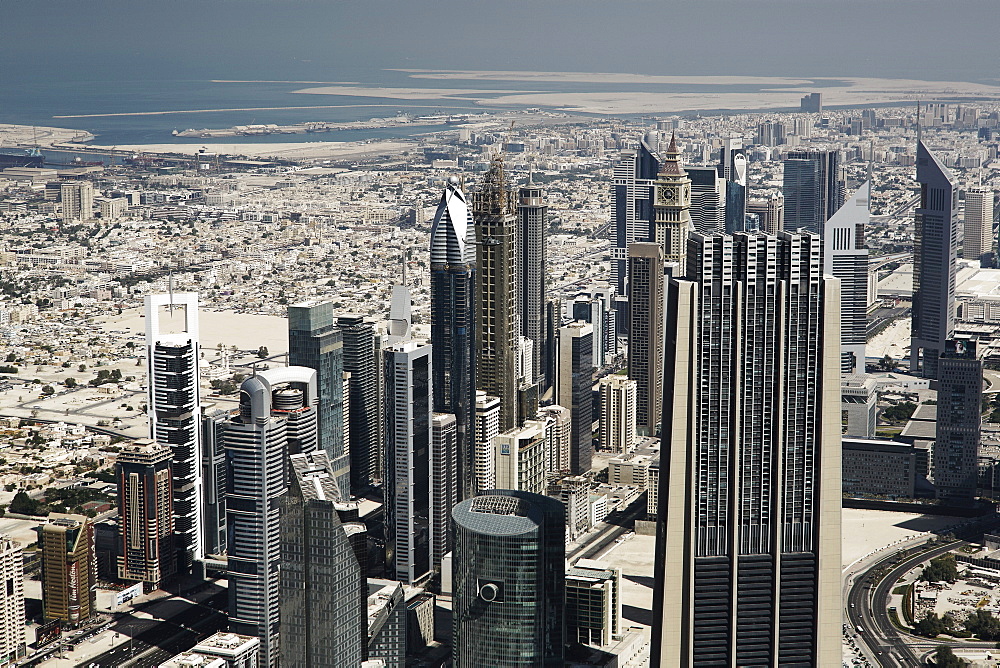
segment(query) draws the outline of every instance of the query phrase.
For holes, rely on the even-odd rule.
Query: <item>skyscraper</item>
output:
[[[84,181],[82,182],[70,182],[62,183],[60,190],[60,196],[62,212],[62,221],[81,221],[93,218],[94,196],[94,188],[90,182]]]
[[[676,137],[672,134],[670,143],[660,164],[655,183],[654,214],[654,240],[663,247],[665,261],[683,264],[687,247],[687,236],[692,224],[690,215],[691,197],[691,183],[680,160],[680,152],[676,143]]]
[[[226,513],[226,500],[228,473],[225,453],[224,428],[229,415],[228,411],[218,408],[213,404],[202,405],[201,423],[201,431],[203,462],[203,532],[204,536],[203,549],[205,554],[217,555],[225,553],[227,548]]]
[[[565,515],[563,506],[558,500],[532,493],[496,489],[488,494],[461,502],[453,510],[456,547],[454,554],[453,643],[456,668],[502,667],[514,668],[563,667],[565,636]]]
[[[839,151],[835,150],[790,151],[784,163],[783,191],[785,210],[785,229],[791,231],[801,228],[823,235],[825,223],[843,204],[843,182],[841,178]]]
[[[978,466],[982,421],[983,363],[978,357],[975,340],[948,340],[940,356],[936,438],[933,450],[933,480],[938,498],[950,504],[971,504],[975,500],[978,478]]]
[[[865,373],[865,349],[867,338],[868,288],[869,279],[868,266],[868,251],[865,247],[865,230],[869,220],[869,201],[870,181],[863,183],[855,193],[825,224],[824,243],[824,272],[838,278],[841,283],[840,325],[841,329],[841,368],[843,373]]]
[[[146,296],[145,306],[150,435],[154,441],[171,449],[173,473],[173,524],[175,532],[176,565],[179,573],[190,572],[193,562],[202,558],[204,542],[203,527],[203,481],[202,477],[203,457],[201,440],[199,367],[200,349],[198,338],[198,297],[196,293],[174,293]]]
[[[320,451],[293,455],[289,458],[290,472],[288,493],[280,499],[281,513],[281,566],[280,571],[281,665],[285,668],[356,668],[362,661],[362,649],[366,641],[366,616],[364,608],[362,571],[352,545],[351,535],[365,532],[363,523],[343,523],[337,507],[343,499],[327,452]]]
[[[590,324],[593,329],[592,364],[595,368],[600,369],[605,366],[607,349],[607,330],[609,323],[605,300],[600,298],[589,298],[585,295],[579,295],[570,303],[572,319]]]
[[[23,547],[6,535],[0,535],[0,590],[0,666],[12,665],[26,654],[25,608],[23,565]]]
[[[636,382],[617,373],[603,378],[599,381],[601,403],[599,437],[601,450],[622,454],[630,453],[637,443],[636,418]]]
[[[340,489],[345,497],[350,494],[350,460],[341,426],[344,420],[344,402],[343,389],[344,355],[342,334],[334,324],[333,303],[319,301],[297,304],[288,307],[289,346],[288,365],[307,367],[316,371],[319,397],[318,424],[318,446],[328,454]]]
[[[480,391],[476,393],[474,438],[475,442],[475,475],[476,493],[482,493],[495,487],[496,475],[492,449],[493,438],[500,433],[500,402],[498,398],[489,396],[484,392]]]
[[[690,215],[693,226],[696,231],[707,234],[725,231],[725,224],[726,180],[720,176],[716,167],[708,166],[686,166],[685,170],[691,182],[691,196]]]
[[[431,230],[431,342],[434,350],[433,363],[434,411],[455,415],[456,446],[458,454],[459,493],[463,498],[474,493],[474,439],[471,433],[475,400],[475,358],[474,343],[476,268],[476,249],[472,213],[457,178],[452,176],[447,185],[437,209]]]
[[[723,145],[720,150],[720,163],[719,167],[720,175],[726,180],[725,191],[725,232],[730,233],[744,230],[747,209],[748,191],[748,163],[746,151],[741,137],[730,137],[723,140]]]
[[[493,468],[495,472],[495,482],[498,489],[527,491],[540,494],[545,490],[546,436],[546,423],[528,419],[523,426],[495,435],[492,444]]]
[[[521,335],[532,341],[532,367],[530,376],[526,380],[529,385],[543,381],[544,372],[543,359],[545,338],[544,323],[546,296],[545,283],[546,261],[546,240],[548,221],[548,208],[545,202],[543,189],[529,178],[529,182],[519,189],[517,209],[517,263],[518,311],[521,323]]]
[[[386,450],[385,493],[386,566],[389,576],[406,583],[414,583],[428,575],[434,567],[431,553],[432,491],[433,484],[431,478],[432,418],[431,346],[411,341],[391,346],[384,351],[384,374],[386,389]]]
[[[48,523],[37,527],[41,566],[43,612],[45,620],[60,620],[74,626],[90,618],[95,611],[96,591],[96,567],[93,524],[85,515],[50,513]]]
[[[984,260],[993,250],[993,228],[994,193],[992,187],[979,185],[967,187],[965,199],[963,258],[973,260]]]
[[[351,494],[362,495],[381,475],[379,468],[381,445],[381,410],[379,402],[380,369],[376,359],[375,332],[373,324],[360,315],[344,315],[337,318],[336,323],[343,336],[344,356],[344,371],[350,374],[349,384],[350,392],[347,399],[349,419],[349,442]]]
[[[911,371],[932,379],[938,378],[937,366],[946,341],[953,338],[955,329],[955,302],[956,280],[958,187],[955,177],[931,152],[923,142],[917,143],[916,166],[917,181],[920,185],[920,202],[915,212],[914,263],[910,364]]]
[[[450,510],[459,500],[459,485],[457,458],[457,420],[453,414],[443,413],[434,413],[432,419],[432,435],[430,459],[431,489],[431,542],[432,564],[435,569],[439,569],[444,555],[451,551],[453,545],[450,518]]]
[[[654,153],[657,147],[649,145],[643,138],[635,150],[624,150],[614,169],[612,193],[612,281],[619,295],[626,295],[628,270],[628,246],[634,242],[649,241],[652,237],[653,201],[652,185],[659,171],[659,162]]]
[[[554,397],[557,404],[569,408],[571,412],[571,433],[570,472],[577,476],[591,471],[593,455],[592,430],[593,416],[592,412],[593,358],[592,348],[594,343],[593,326],[586,323],[576,321],[560,328],[557,343],[557,371]]]
[[[758,215],[760,231],[768,234],[776,234],[784,229],[784,197],[780,194],[772,194],[768,199],[752,199],[747,202],[747,213]]]
[[[518,346],[516,266],[515,248],[517,220],[512,193],[509,191],[502,156],[496,154],[479,190],[474,195],[473,217],[475,221],[477,248],[476,331],[476,388],[500,399],[500,424],[503,432],[518,425],[518,391],[517,366]]]
[[[121,547],[118,558],[118,575],[120,579],[143,581],[151,590],[158,588],[163,580],[172,577],[176,571],[172,518],[172,470],[170,449],[146,438],[122,447],[116,461],[120,523]]]
[[[629,316],[628,377],[637,382],[636,401],[636,423],[639,435],[654,436],[659,423],[662,403],[664,286],[663,271],[663,248],[657,243],[635,243],[629,247]]]
[[[671,280],[667,332],[660,491],[655,570],[652,666],[838,665],[841,661],[841,604],[840,515],[841,497],[838,281],[822,276],[822,239],[815,233],[777,235],[691,235],[688,280]]]
[[[261,668],[274,668],[280,661],[279,627],[281,539],[280,501],[287,491],[287,457],[296,451],[306,453],[316,451],[316,408],[318,401],[315,370],[293,366],[267,370],[245,379],[241,385],[239,409],[225,424],[223,436],[229,465],[227,500],[227,526],[230,536],[228,555],[229,573],[229,618],[231,632],[260,638]]]

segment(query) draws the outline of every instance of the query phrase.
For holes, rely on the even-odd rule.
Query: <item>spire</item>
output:
[[[670,142],[668,146],[667,151],[668,156],[672,154],[676,156],[679,152],[676,143],[676,133],[672,130],[671,138]]]
[[[920,112],[920,102],[921,101],[917,100],[916,123],[916,128],[917,142],[919,145],[922,141],[921,123]]]
[[[686,173],[680,161],[680,152],[677,146],[675,133],[672,131],[671,139],[660,166],[659,175],[676,176],[682,176]]]

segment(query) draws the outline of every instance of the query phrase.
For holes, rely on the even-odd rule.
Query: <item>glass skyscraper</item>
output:
[[[783,193],[785,200],[785,228],[791,232],[801,228],[823,235],[825,222],[840,208],[843,202],[843,184],[840,173],[840,159],[838,150],[824,151],[790,151],[784,163]]]
[[[379,404],[379,376],[381,372],[376,357],[375,332],[373,324],[362,315],[341,315],[336,322],[343,336],[344,358],[344,371],[350,373],[348,405],[349,417],[349,446],[351,493],[360,496],[376,481],[382,477],[379,468],[381,446],[381,434],[380,421],[382,413]]]
[[[564,659],[565,629],[565,512],[563,504],[556,499],[527,492],[507,490],[491,490],[484,495],[461,502],[453,510],[455,545],[453,565],[453,656],[456,668],[562,668]]]

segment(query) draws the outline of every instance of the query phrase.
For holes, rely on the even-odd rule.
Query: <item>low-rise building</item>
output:
[[[916,473],[916,453],[913,445],[906,443],[884,439],[861,439],[845,437],[842,441],[842,481],[844,494],[857,497],[898,498],[913,499]]]

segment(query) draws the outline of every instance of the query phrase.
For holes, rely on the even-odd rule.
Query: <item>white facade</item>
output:
[[[22,546],[5,535],[0,535],[0,666],[12,665],[17,659],[25,656],[26,650]]]
[[[599,439],[601,449],[619,454],[631,452],[637,443],[637,436],[635,412],[637,383],[622,375],[615,374],[602,378],[599,382],[601,405]]]
[[[62,211],[62,217],[63,221],[86,220],[93,218],[94,198],[94,192],[93,185],[89,182],[73,182],[61,184],[60,195]]]
[[[477,391],[476,398],[474,431],[475,435],[475,468],[476,488],[479,494],[496,487],[496,477],[492,449],[493,438],[500,433],[500,398],[488,396],[482,391]]]
[[[825,224],[824,239],[824,272],[841,280],[841,370],[845,373],[865,372],[867,316],[869,308],[869,290],[868,251],[864,246],[864,230],[868,223],[870,211],[869,205],[870,181],[863,184],[857,191]]]
[[[497,435],[493,438],[492,450],[496,480],[495,488],[524,491],[540,494],[544,493],[545,483],[545,423],[529,420],[523,426]]]
[[[971,186],[966,190],[965,203],[963,258],[973,260],[980,260],[985,255],[991,252],[993,247],[993,232],[992,228],[994,205],[994,194],[992,188],[985,186]]]

